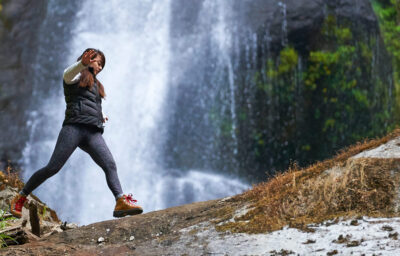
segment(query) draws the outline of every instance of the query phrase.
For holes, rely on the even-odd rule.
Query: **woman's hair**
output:
[[[97,83],[98,87],[101,98],[105,98],[106,95],[104,89],[103,85],[97,79],[95,75],[89,70],[91,68],[87,68],[83,70],[82,69],[79,84],[79,86],[84,87],[88,87],[90,90],[94,84],[95,80]],[[96,53],[92,58],[92,59],[96,58],[97,55],[100,55],[102,60],[101,63],[102,68],[104,68],[105,64],[105,57],[103,52],[98,49],[91,48],[88,48],[78,57],[77,61],[81,60],[82,56],[88,51],[93,49]]]

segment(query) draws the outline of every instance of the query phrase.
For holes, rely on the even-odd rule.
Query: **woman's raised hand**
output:
[[[85,52],[83,55],[81,60],[82,64],[86,66],[93,62],[97,61],[92,59],[96,54],[97,53],[93,50],[88,50],[90,51]]]

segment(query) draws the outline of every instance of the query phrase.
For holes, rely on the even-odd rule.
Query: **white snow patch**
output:
[[[214,227],[207,222],[181,230],[183,238],[191,240],[191,246],[207,246],[206,251],[214,255],[281,255],[280,252],[286,251],[287,255],[326,255],[330,252],[337,251],[337,255],[400,255],[400,243],[395,234],[400,231],[400,218],[375,218],[363,217],[354,225],[350,224],[352,220],[341,220],[336,223],[332,220],[319,224],[310,224],[309,227],[315,230],[315,233],[304,232],[298,229],[285,227],[281,230],[265,234],[225,233],[220,233],[216,231]],[[337,242],[340,235],[348,240],[341,243]],[[189,232],[195,229],[198,231],[194,234]],[[195,239],[188,238],[195,235]]]
[[[369,150],[364,151],[352,157],[353,158],[400,158],[400,137],[398,137],[394,139],[387,142],[387,143],[383,144],[376,148]]]

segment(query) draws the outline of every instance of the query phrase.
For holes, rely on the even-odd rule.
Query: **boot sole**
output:
[[[113,213],[113,217],[123,217],[129,215],[133,215],[140,214],[144,211],[141,209],[129,209],[131,210],[126,210],[114,211]]]

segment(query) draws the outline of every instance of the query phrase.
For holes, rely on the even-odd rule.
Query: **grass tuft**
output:
[[[4,190],[7,185],[19,189],[17,190],[21,190],[23,188],[24,184],[20,178],[19,175],[19,171],[17,170],[12,170],[14,169],[10,166],[12,165],[8,165],[5,170],[1,171],[0,172],[0,190]]]

